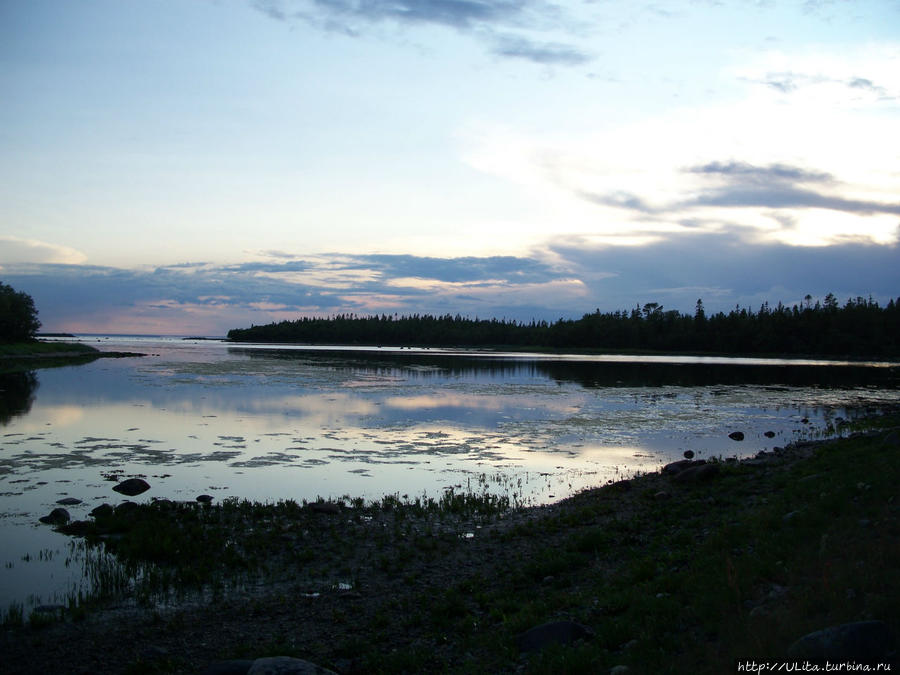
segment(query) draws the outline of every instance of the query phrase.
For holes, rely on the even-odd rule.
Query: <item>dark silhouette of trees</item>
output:
[[[33,299],[26,293],[17,291],[10,286],[0,282],[0,342],[27,342],[33,340],[41,324],[37,317],[38,313],[34,305]]]
[[[598,310],[575,320],[517,322],[504,319],[473,319],[456,315],[367,316],[339,315],[328,318],[306,318],[229,331],[228,336],[233,341],[356,345],[537,348],[541,347],[563,349],[719,353],[729,354],[812,355],[839,357],[900,357],[900,297],[881,308],[872,298],[851,298],[841,307],[833,294],[827,294],[822,304],[807,294],[799,305],[770,307],[766,302],[756,311],[738,306],[727,313],[708,314],[699,298],[693,316],[666,309],[654,301],[627,311],[602,312]]]

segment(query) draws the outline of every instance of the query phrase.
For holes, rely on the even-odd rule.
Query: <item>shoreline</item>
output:
[[[92,346],[81,343],[49,342],[36,341],[32,343],[0,344],[0,372],[15,372],[37,368],[55,367],[88,363],[100,358],[125,358],[145,356],[147,354],[127,351],[102,351]]]
[[[896,487],[899,415],[895,413],[873,421],[865,435],[799,443],[746,460],[697,463],[593,488],[553,504],[500,513],[479,512],[479,503],[447,502],[440,513],[385,500],[366,509],[327,502],[279,509],[274,505],[236,514],[257,533],[243,541],[234,529],[235,545],[266,563],[273,575],[268,584],[223,594],[210,605],[97,613],[38,629],[5,629],[2,650],[31,670],[41,659],[81,666],[85,672],[198,672],[216,660],[284,654],[305,658],[342,673],[440,671],[506,672],[580,670],[572,664],[631,667],[633,672],[672,671],[673,651],[680,654],[681,672],[717,672],[738,655],[775,658],[813,626],[869,617],[888,622],[895,631],[900,592]],[[589,628],[592,637],[522,654],[518,639],[532,627],[562,619]],[[212,537],[194,551],[181,553],[194,569],[222,555]],[[878,566],[877,580],[860,581],[857,562]],[[210,508],[191,506],[186,512],[225,514],[223,504]]]

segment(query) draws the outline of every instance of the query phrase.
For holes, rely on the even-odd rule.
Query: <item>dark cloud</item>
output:
[[[650,205],[638,196],[625,191],[619,191],[603,194],[594,193],[582,190],[577,192],[577,195],[583,199],[602,206],[608,206],[616,208],[620,208],[645,214],[655,214],[661,210]]]
[[[900,215],[900,202],[896,203],[848,198],[826,192],[839,190],[842,185],[829,173],[783,164],[760,166],[734,161],[728,162],[714,162],[684,169],[685,173],[697,174],[706,177],[712,185],[699,191],[694,198],[656,206],[650,205],[638,195],[621,191],[601,194],[583,190],[575,192],[580,197],[595,204],[623,209],[645,215],[677,213],[686,209],[701,207],[792,209],[816,208],[850,213],[866,216],[880,214]]]
[[[558,242],[552,248],[553,253],[574,266],[576,275],[590,288],[589,294],[601,308],[628,307],[640,302],[659,301],[668,308],[689,311],[698,297],[702,297],[708,309],[727,311],[736,304],[756,306],[764,301],[794,303],[807,293],[822,296],[832,291],[840,299],[872,295],[883,302],[897,295],[900,284],[900,247],[851,242],[841,245],[822,247],[800,247],[777,244],[752,243],[738,233],[720,234],[697,233],[668,239],[644,246],[622,247],[596,246],[581,238]]]
[[[773,182],[806,183],[831,183],[835,180],[831,174],[778,163],[762,167],[742,162],[714,162],[689,168],[685,171],[692,173],[721,176],[737,180],[762,184],[769,184]]]
[[[385,278],[412,277],[451,283],[469,283],[483,281],[499,281],[513,283],[545,283],[558,277],[559,273],[547,264],[534,259],[509,256],[479,257],[440,258],[405,255],[394,255],[372,254],[351,257],[344,265],[349,268],[378,270]]]
[[[471,29],[481,24],[506,23],[519,19],[536,2],[493,0],[257,0],[254,5],[273,19],[288,20],[292,18],[308,18],[317,14],[328,19],[362,20],[371,23],[386,21],[409,23],[437,24],[462,29]]]
[[[702,206],[731,207],[761,207],[775,209],[818,208],[866,215],[881,214],[900,214],[900,203],[889,203],[852,199],[822,193],[799,185],[816,184],[820,187],[835,186],[836,182],[831,174],[788,165],[776,164],[761,167],[740,162],[714,163],[688,168],[687,172],[715,177],[724,181],[725,185],[705,192],[693,199],[676,204],[675,208]]]
[[[558,43],[537,43],[521,37],[510,36],[498,39],[492,51],[496,55],[527,60],[537,63],[551,65],[579,65],[591,61],[592,57],[584,52],[572,46]]]
[[[744,78],[745,81],[766,86],[784,94],[789,94],[805,87],[825,84],[842,86],[853,89],[871,92],[884,100],[893,100],[888,91],[884,86],[879,85],[867,77],[856,76],[848,79],[840,79],[817,75],[808,75],[791,72],[770,72],[759,78]]]
[[[310,270],[313,266],[310,262],[302,260],[289,260],[285,262],[250,262],[224,266],[222,269],[228,272],[245,273],[268,272],[275,273],[298,272],[306,271]]]
[[[288,22],[301,21],[319,28],[355,36],[363,34],[369,26],[386,23],[408,26],[442,26],[470,34],[486,43],[490,52],[501,57],[519,59],[547,65],[573,66],[587,63],[592,57],[573,45],[556,42],[542,42],[508,32],[523,30],[550,31],[566,27],[561,8],[541,0],[256,0],[253,5],[272,19]]]
[[[817,208],[865,215],[886,214],[900,215],[900,203],[893,204],[866,200],[850,199],[818,193],[814,191],[790,187],[742,185],[736,185],[725,188],[710,191],[695,198],[681,203],[680,207],[708,206],[727,207],[761,207],[775,209]]]

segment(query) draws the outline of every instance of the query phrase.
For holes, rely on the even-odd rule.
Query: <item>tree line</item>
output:
[[[693,314],[685,314],[653,302],[627,310],[607,312],[595,311],[572,320],[518,322],[504,319],[474,319],[457,315],[369,315],[341,314],[325,318],[302,318],[229,331],[228,338],[234,341],[393,346],[548,348],[590,350],[625,350],[743,354],[775,354],[863,357],[900,357],[900,297],[883,307],[871,298],[849,298],[842,306],[831,292],[820,302],[807,295],[802,303],[791,306],[763,304],[757,311],[737,306],[730,311],[707,314],[700,298]]]
[[[37,317],[38,313],[31,296],[4,283],[0,282],[0,343],[9,343],[28,342],[34,340],[35,335],[41,324]]]

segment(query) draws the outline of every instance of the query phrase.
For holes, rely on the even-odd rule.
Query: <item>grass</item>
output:
[[[57,367],[85,363],[99,357],[103,353],[92,346],[80,343],[48,342],[34,341],[25,343],[0,343],[0,374],[9,373],[18,373],[33,370],[38,367],[43,368]]]
[[[110,552],[132,579],[115,592],[137,593],[151,606],[159,596],[186,597],[195,592],[212,601],[212,608],[161,621],[153,644],[182,641],[181,634],[199,625],[212,625],[203,637],[221,659],[291,653],[345,672],[470,672],[597,673],[625,664],[632,672],[733,673],[735,659],[782,660],[790,643],[808,632],[843,622],[880,618],[900,633],[900,563],[898,414],[860,422],[854,437],[792,449],[759,464],[720,461],[719,474],[708,482],[685,486],[656,473],[583,493],[552,507],[521,509],[486,495],[447,493],[436,499],[388,496],[374,503],[352,498],[309,504],[287,501],[264,504],[230,499],[214,507],[158,501],[79,526],[87,541]],[[593,639],[524,656],[518,653],[517,636],[533,626],[565,617],[591,627]],[[161,672],[191,672],[203,659],[179,652],[157,664]],[[14,630],[23,622],[12,607],[4,624]],[[229,627],[243,636],[240,645],[224,639]],[[113,572],[107,586],[123,583]]]
[[[34,341],[22,343],[0,343],[0,357],[7,358],[16,358],[42,356],[51,356],[57,354],[69,354],[77,352],[87,356],[100,352],[92,346],[83,343],[49,342]]]

